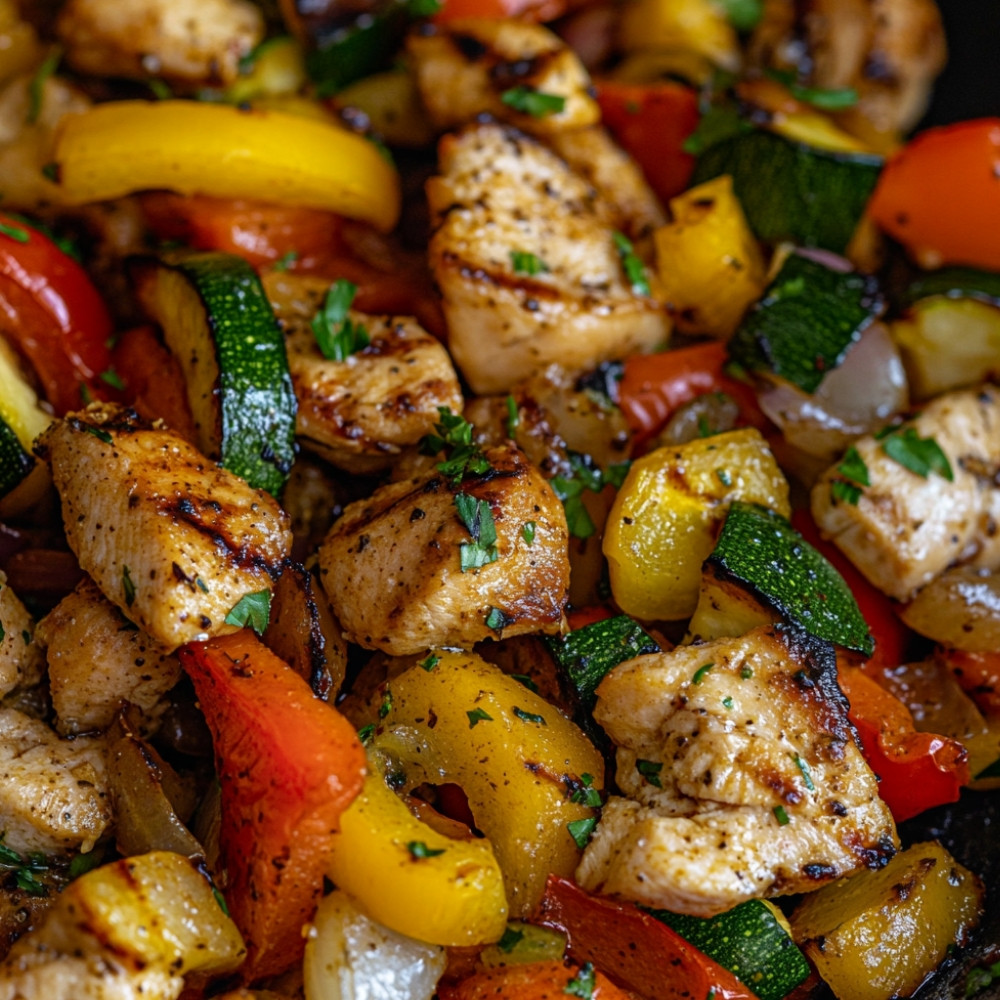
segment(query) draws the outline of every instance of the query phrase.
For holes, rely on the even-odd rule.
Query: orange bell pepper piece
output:
[[[567,995],[576,996],[588,996],[595,1000],[630,1000],[630,994],[617,987],[600,971],[556,961],[543,961],[483,970],[453,985],[443,984],[436,990],[439,1000],[547,1000]],[[580,983],[579,991],[570,994],[573,985]]]
[[[339,827],[340,816],[362,788],[366,756],[353,727],[334,707],[314,697],[306,682],[258,640],[251,630],[244,629],[234,634],[188,645],[180,650],[180,659],[192,681],[212,735],[222,791],[221,851],[228,878],[225,899],[249,949],[242,975],[246,982],[285,970],[302,957],[304,950],[303,926],[311,919],[322,893],[331,841]]]

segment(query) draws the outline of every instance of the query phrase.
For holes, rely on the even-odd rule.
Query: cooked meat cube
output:
[[[5,574],[0,570],[0,697],[19,687],[37,683],[41,678],[44,664],[40,648],[34,641],[34,623],[29,613],[7,582]]]

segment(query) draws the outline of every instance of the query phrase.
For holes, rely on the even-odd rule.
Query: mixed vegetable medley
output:
[[[1000,786],[1000,118],[912,132],[947,53],[933,0],[592,0],[0,0],[0,998],[407,1000],[835,997],[856,1000],[909,996],[978,940],[988,888],[938,840],[908,835],[905,821]],[[980,948],[955,987],[972,997],[1000,976],[1000,962]]]

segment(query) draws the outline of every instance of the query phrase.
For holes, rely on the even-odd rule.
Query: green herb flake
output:
[[[194,581],[196,586],[204,593],[209,593],[209,588],[202,578],[200,576],[196,576]]]
[[[75,854],[69,863],[67,875],[72,880],[100,866],[104,860],[104,850],[99,848],[88,852]]]
[[[124,390],[125,384],[120,375],[111,368],[99,374],[100,379],[106,384],[119,391]]]
[[[638,295],[649,296],[651,292],[644,264],[634,251],[633,244],[622,232],[615,231],[612,235],[616,249],[618,253],[624,270],[633,292]]]
[[[730,487],[732,484],[732,478],[730,472],[724,468],[720,468],[715,470],[716,475],[719,481],[723,486]]]
[[[272,266],[273,270],[280,272],[286,272],[299,258],[298,252],[294,250],[289,250],[276,260]]]
[[[465,493],[457,493],[453,499],[460,519],[472,538],[472,543],[463,543],[460,548],[460,567],[462,572],[480,568],[498,559],[497,538],[494,519],[488,501],[477,499]]]
[[[563,991],[565,994],[587,1000],[591,1000],[596,984],[596,977],[594,967],[591,962],[586,962],[568,982]]]
[[[409,841],[406,846],[411,857],[416,860],[426,859],[439,856],[445,853],[446,848],[440,848],[436,849],[428,847],[426,843],[422,841]]]
[[[472,441],[473,426],[461,416],[442,406],[438,408],[440,420],[434,427],[438,434],[428,435],[421,439],[420,446],[422,454],[435,455],[443,451],[447,456],[445,460],[437,464],[436,468],[454,484],[461,482],[467,475],[481,475],[491,470],[491,466],[480,448]]]
[[[475,709],[467,711],[467,715],[469,720],[469,728],[472,729],[481,721],[493,721],[492,717],[482,709],[477,707]]]
[[[443,7],[441,0],[407,0],[406,5],[406,11],[409,17],[416,19],[423,18],[428,18],[433,16],[440,12]]]
[[[515,111],[537,118],[541,118],[562,112],[565,106],[566,100],[563,96],[547,93],[528,86],[520,85],[504,91],[501,95],[501,102]]]
[[[520,422],[519,409],[516,401],[513,396],[509,395],[506,398],[506,428],[508,438],[513,439]]]
[[[953,470],[946,455],[933,438],[920,438],[914,427],[907,427],[885,437],[882,441],[881,448],[886,455],[920,477],[927,478],[932,471],[950,482],[954,480]]]
[[[571,802],[593,808],[597,808],[601,806],[602,802],[600,793],[597,789],[593,787],[593,775],[584,772],[580,777],[579,785],[575,789],[570,796]]]
[[[437,655],[432,653],[419,663],[419,666],[428,672],[432,672],[436,666],[440,661],[440,657]]]
[[[846,451],[843,459],[837,467],[837,471],[846,478],[863,486],[870,486],[869,470],[856,447],[852,445]]]
[[[499,631],[509,624],[511,620],[503,611],[498,608],[490,606],[484,621],[487,627],[495,631]]]
[[[536,522],[532,521],[527,521],[522,527],[522,538],[528,546],[532,545],[535,538],[536,530]]]
[[[753,670],[748,666],[744,666],[740,672],[740,678],[744,680],[749,679],[753,677]]]
[[[587,845],[594,830],[598,822],[596,817],[591,817],[573,821],[567,823],[567,829],[570,835],[576,844],[580,849],[584,849]]]
[[[530,676],[523,674],[510,674],[511,678],[519,682],[524,687],[530,691],[537,694],[538,692],[538,686],[532,679]]]
[[[763,0],[721,0],[721,6],[733,28],[738,32],[742,34],[750,32],[757,26],[763,15]]]
[[[660,776],[663,766],[662,762],[651,761],[651,760],[640,759],[636,761],[636,768],[639,774],[650,784],[657,788],[662,788],[662,782]]]
[[[392,709],[393,701],[391,690],[387,687],[378,711],[379,720],[386,718]]]
[[[728,710],[732,709],[734,704],[733,698],[728,695],[722,699],[722,705]]]
[[[60,179],[60,168],[58,163],[54,162],[50,162],[45,164],[40,168],[40,174],[52,183],[59,183]]]
[[[969,970],[966,980],[964,996],[968,998],[977,994],[1000,978],[1000,960],[987,967],[974,967]]]
[[[110,445],[114,442],[111,434],[101,428],[85,423],[77,423],[76,428],[95,437],[99,440],[106,444]],[[81,391],[86,387],[81,386]]]
[[[128,565],[123,565],[122,574],[122,587],[124,600],[127,607],[131,607],[134,603],[136,596],[136,587],[134,582],[131,577]]]
[[[855,507],[863,494],[863,489],[859,486],[841,479],[833,479],[830,485],[830,495],[833,500],[845,503]]]
[[[56,46],[48,54],[36,71],[29,84],[29,106],[27,116],[27,124],[35,124],[39,119],[42,110],[44,95],[45,84],[55,73],[62,58],[62,49]]]
[[[374,724],[369,724],[358,730],[358,736],[360,741],[363,745],[367,745],[373,738],[375,730]]]
[[[323,305],[311,322],[311,327],[320,350],[327,360],[342,361],[371,344],[367,329],[361,324],[356,324],[347,316],[358,286],[344,279],[338,279],[328,291]]]
[[[631,467],[631,461],[624,461],[617,463],[612,463],[603,471],[602,478],[603,485],[610,485],[617,489],[620,489],[626,478]]]
[[[146,82],[147,86],[153,95],[158,100],[168,100],[175,97],[171,88],[163,79],[153,78]]]
[[[547,724],[543,716],[523,710],[515,705],[512,710],[514,715],[519,719],[523,721],[532,723],[543,726]]]
[[[48,888],[38,880],[31,869],[26,867],[18,870],[15,874],[15,880],[17,887],[29,895],[35,897],[44,897],[48,895]]]
[[[708,662],[699,667],[692,676],[692,684],[700,684],[711,669],[715,666],[715,662]]]
[[[509,253],[514,273],[534,276],[551,271],[549,267],[541,258],[530,252],[514,250]]]
[[[226,917],[230,916],[228,905],[221,891],[216,887],[212,885],[212,891],[214,899],[221,910]]]
[[[820,89],[798,83],[792,71],[770,69],[765,71],[767,76],[784,85],[795,99],[822,110],[829,111],[847,110],[858,103],[858,92],[852,88]]]
[[[792,758],[802,774],[804,783],[808,791],[815,791],[815,786],[811,776],[811,771],[806,761],[796,753]]]
[[[508,925],[499,941],[497,943],[497,947],[506,954],[510,954],[513,950],[521,941],[524,937],[524,931],[519,929],[514,928]]]
[[[26,244],[30,238],[29,231],[24,228],[6,223],[0,221],[0,233],[19,243]]]
[[[783,806],[779,805],[773,808],[773,813],[779,825],[783,826],[789,824],[790,820],[786,811]]]
[[[265,589],[258,592],[246,594],[233,607],[224,620],[226,624],[242,627],[250,626],[259,636],[265,631],[269,621],[271,598],[271,592]]]

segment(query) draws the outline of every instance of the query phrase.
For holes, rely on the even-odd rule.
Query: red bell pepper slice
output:
[[[754,1000],[754,994],[730,972],[705,955],[673,930],[632,904],[590,895],[570,880],[550,874],[544,895],[533,917],[534,922],[557,929],[567,935],[569,955],[578,962],[591,962],[624,988],[655,1000],[684,1000],[712,997],[716,1000]]]
[[[640,446],[662,429],[672,414],[681,406],[704,394],[723,392],[732,397],[738,405],[743,423],[763,430],[768,427],[768,421],[759,408],[753,388],[745,383],[725,374],[724,368],[729,358],[725,345],[715,340],[657,354],[631,356],[625,361],[623,376],[619,385],[619,406],[636,438],[636,445]]]
[[[695,157],[683,150],[683,143],[695,130],[699,120],[698,97],[692,88],[670,81],[647,84],[631,84],[605,79],[596,82],[596,97],[601,110],[604,124],[640,167],[653,190],[664,203],[686,189],[695,166]]]
[[[192,682],[212,735],[222,791],[221,851],[228,878],[225,895],[232,915],[248,946],[248,956],[241,974],[247,982],[284,971],[304,955],[303,927],[311,918],[321,895],[330,842],[338,829],[340,816],[362,788],[366,756],[353,727],[334,707],[315,698],[304,680],[271,652],[246,628],[234,634],[188,645],[180,650],[180,659]]]
[[[901,822],[935,806],[958,800],[961,788],[970,782],[967,751],[960,742],[944,736],[916,731],[912,716],[906,706],[860,670],[850,668],[839,671],[839,684],[851,705],[849,716],[858,733],[865,758],[879,779],[879,794],[889,807],[896,821]]]
[[[568,995],[589,996],[594,1000],[631,1000],[630,995],[616,986],[600,970],[583,970],[579,965],[569,965],[552,960],[482,970],[454,984],[441,983],[436,991],[439,1000],[549,1000]],[[580,991],[569,994],[573,983],[581,983]],[[594,977],[592,990],[587,992],[590,974]]]
[[[931,129],[915,137],[886,164],[869,205],[869,214],[884,231],[904,244],[925,266],[934,267],[944,264],[962,264],[994,270],[1000,269],[1000,132],[1000,118],[984,118]]]
[[[0,329],[35,369],[46,398],[59,415],[82,406],[88,393],[95,398],[107,398],[108,393],[98,377],[110,368],[110,353],[107,342],[113,330],[107,307],[84,269],[49,238],[15,218],[0,213]]]
[[[443,5],[433,18],[434,22],[441,23],[463,18],[514,19],[537,22],[546,22],[561,16],[573,5],[570,0],[444,0]]]

